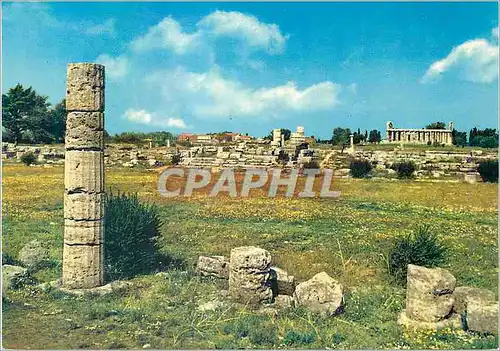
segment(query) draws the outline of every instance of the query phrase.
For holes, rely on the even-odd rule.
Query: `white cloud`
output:
[[[490,83],[498,78],[498,66],[499,50],[498,43],[485,39],[481,38],[467,41],[453,49],[446,58],[437,61],[430,65],[427,71],[421,80],[422,83],[433,82],[437,80],[446,72],[455,71],[462,80],[478,83]],[[496,35],[498,35],[498,28],[496,28]],[[495,28],[492,33],[495,37]]]
[[[130,121],[138,123],[146,124],[150,124],[152,119],[152,118],[151,114],[144,110],[143,109],[139,110],[131,109],[127,109],[124,114],[124,117]]]
[[[276,24],[268,24],[260,22],[256,17],[238,12],[233,12],[215,11],[201,19],[196,25],[197,29],[192,33],[187,33],[177,21],[171,17],[166,17],[156,25],[149,28],[145,35],[135,38],[130,44],[132,49],[136,51],[145,51],[155,49],[169,49],[178,54],[183,54],[197,50],[201,46],[206,44],[213,38],[228,37],[237,39],[249,48],[260,49],[264,50],[272,54],[282,52],[288,37],[283,35]]]
[[[116,31],[115,26],[115,20],[111,18],[100,24],[91,25],[84,30],[86,34],[94,36],[96,35],[100,35],[105,34],[114,35]]]
[[[138,110],[134,109],[127,109],[124,114],[124,118],[132,122],[144,124],[159,127],[170,127],[180,129],[184,129],[189,128],[182,119],[169,117],[170,118],[158,118],[155,113],[150,113],[143,109]]]
[[[496,27],[492,29],[492,36],[498,40],[499,36],[499,27]]]
[[[201,29],[210,33],[216,36],[237,38],[249,46],[259,48],[266,50],[270,53],[279,53],[283,51],[287,37],[282,34],[279,28],[276,24],[268,24],[260,22],[257,17],[237,12],[216,11],[201,19],[197,25]]]
[[[168,118],[166,122],[166,125],[170,127],[173,127],[181,129],[186,129],[187,127],[187,126],[183,120],[178,118]]]
[[[196,33],[192,34],[184,33],[179,23],[170,17],[168,17],[163,19],[160,23],[150,28],[146,34],[133,40],[131,44],[132,49],[136,51],[144,51],[152,49],[160,49],[164,48],[173,50],[177,54],[183,54],[194,49],[199,43],[200,34]]]
[[[104,65],[105,67],[106,76],[112,79],[119,79],[127,75],[128,71],[128,67],[129,63],[127,58],[125,56],[121,56],[114,58],[107,54],[101,54],[96,58],[96,62]]]
[[[176,70],[164,72],[157,72],[147,77],[147,82],[160,87],[166,106],[180,106],[185,109],[184,113],[189,114],[197,118],[226,118],[230,117],[251,118],[276,118],[283,117],[286,112],[308,112],[330,110],[336,107],[339,102],[338,97],[342,86],[328,81],[319,83],[300,90],[293,81],[280,86],[255,89],[247,86],[235,80],[225,79],[216,68],[204,73],[187,72],[182,67]]]

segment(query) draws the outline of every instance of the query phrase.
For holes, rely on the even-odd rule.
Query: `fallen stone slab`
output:
[[[304,306],[314,311],[329,315],[334,315],[343,312],[344,299],[343,292],[343,288],[341,284],[331,277],[325,272],[321,272],[312,277],[310,280],[298,284],[295,290],[294,295],[295,304],[299,306]]]
[[[483,305],[476,302],[468,303],[466,317],[467,326],[468,330],[483,333],[489,333],[498,335],[498,309],[499,307],[497,303],[487,305]]]
[[[229,279],[229,261],[223,256],[199,256],[196,267],[196,271],[199,275],[206,276],[213,276],[218,278]]]
[[[468,304],[475,303],[482,305],[486,305],[491,304],[495,302],[495,292],[485,289],[476,288],[472,287],[462,286],[460,287],[456,287],[453,293],[455,300],[453,309],[457,313],[462,314],[466,312]]]
[[[428,268],[410,264],[408,265],[407,282],[406,311],[408,318],[419,321],[426,322],[437,322],[444,319],[451,314],[454,302],[453,292],[456,285],[456,280],[454,276],[446,270],[441,268]]]
[[[30,270],[34,270],[39,268],[50,259],[49,249],[43,245],[43,243],[38,240],[33,240],[28,243],[19,251],[18,256],[18,261]]]
[[[455,313],[451,314],[448,318],[438,321],[434,322],[428,322],[416,320],[409,318],[405,310],[400,313],[397,323],[407,328],[419,330],[438,330],[446,328],[457,329],[462,329],[463,327],[462,319],[460,315]]]

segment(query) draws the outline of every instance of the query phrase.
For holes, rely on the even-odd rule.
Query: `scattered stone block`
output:
[[[275,299],[274,304],[276,308],[281,309],[288,309],[294,307],[294,300],[292,296],[286,295],[279,295],[275,297]]]
[[[441,268],[428,268],[409,264],[408,266],[407,281],[406,314],[410,318],[418,321],[429,322],[436,322],[445,319],[451,313],[454,302],[453,292],[456,285],[456,280],[454,276],[446,270]]]
[[[341,284],[331,277],[325,272],[321,272],[312,277],[310,280],[298,284],[295,290],[294,297],[296,305],[304,306],[314,311],[329,315],[334,315],[342,312],[344,303],[343,288]]]
[[[230,256],[229,281],[229,293],[232,299],[241,303],[257,304],[272,300],[272,292],[270,284],[270,268],[271,256],[269,252],[261,248],[250,246],[232,248]]]
[[[446,328],[459,329],[463,329],[462,320],[460,315],[455,313],[451,314],[448,318],[435,322],[428,322],[415,320],[408,317],[406,312],[404,309],[399,316],[397,323],[405,327],[420,330],[438,330]]]
[[[18,256],[18,261],[30,270],[34,270],[39,268],[45,263],[49,260],[50,256],[49,249],[43,245],[43,243],[37,240],[33,240],[28,243],[19,251]]]
[[[229,261],[223,256],[199,256],[196,269],[197,273],[203,276],[213,276],[218,278],[229,279]]]
[[[453,293],[455,299],[454,306],[454,311],[460,314],[467,312],[467,307],[469,303],[476,303],[482,305],[487,305],[495,302],[495,292],[485,289],[476,288],[472,287],[463,286],[459,287],[456,287]]]
[[[467,310],[467,316],[466,318],[468,330],[483,333],[487,333],[498,334],[498,303],[496,303],[485,305],[476,302],[468,303]]]

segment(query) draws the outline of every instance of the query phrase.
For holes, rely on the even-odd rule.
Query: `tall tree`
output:
[[[369,133],[369,140],[367,140],[371,143],[377,143],[381,141],[381,132],[377,130],[371,130]]]
[[[467,133],[458,131],[455,129],[453,129],[452,134],[452,143],[455,145],[459,146],[463,146],[467,145]]]
[[[14,88],[10,88],[7,93],[2,95],[3,125],[12,139],[16,144],[24,137],[28,139],[34,139],[33,142],[36,142],[38,138],[46,139],[46,132],[44,129],[47,123],[48,109],[50,105],[46,96],[39,95],[30,87],[26,89],[19,83]]]
[[[349,142],[351,132],[349,128],[344,128],[338,127],[333,130],[332,140],[332,144],[335,145],[341,145],[348,144]]]
[[[66,108],[66,100],[64,99],[53,107],[50,111],[49,132],[53,138],[56,143],[60,143],[64,142],[65,134],[67,113]]]

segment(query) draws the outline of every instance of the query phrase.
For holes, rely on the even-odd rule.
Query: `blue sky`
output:
[[[293,129],[298,125],[304,125],[307,134],[329,139],[334,126],[384,130],[386,121],[391,120],[396,127],[422,127],[434,121],[453,121],[458,130],[468,130],[473,127],[498,127],[498,6],[496,2],[480,3],[101,3],[7,3],[2,4],[3,34],[3,70],[2,83],[4,92],[17,83],[33,87],[55,104],[64,97],[67,62],[99,62],[106,65],[106,129],[111,133],[130,131],[212,132],[227,130],[261,136],[278,127]]]

